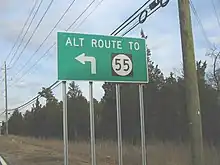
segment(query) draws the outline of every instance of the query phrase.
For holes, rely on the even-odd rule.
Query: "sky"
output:
[[[57,80],[57,70],[56,47],[54,47],[33,67],[36,62],[56,40],[56,32],[65,30],[70,26],[92,0],[76,0],[70,10],[54,30],[53,32],[36,54],[34,53],[69,5],[73,0],[54,0],[43,20],[27,47],[21,52],[51,0],[43,0],[42,4],[28,32],[16,54],[14,53],[18,45],[16,45],[6,62],[8,64],[14,55],[14,60],[8,67],[8,101],[9,109],[14,108],[24,103],[35,96],[43,87],[47,87]],[[171,71],[177,74],[182,67],[182,59],[178,9],[177,0],[170,0],[169,4],[165,7],[161,8],[152,15],[142,24],[125,36],[136,37],[140,37],[140,33],[141,27],[148,37],[146,42],[148,47],[152,53],[152,59],[160,68],[164,74],[168,76]],[[94,0],[93,5],[89,9],[69,31],[72,32],[100,34],[108,35],[127,18],[142,5],[144,4],[146,0],[104,0],[98,8],[83,22],[81,22],[98,3],[101,0]],[[1,52],[0,57],[0,65],[3,64],[18,36],[29,14],[34,3],[40,4],[40,0],[26,0],[22,2],[17,0],[0,0],[0,48]],[[210,45],[208,42],[217,46],[220,44],[220,26],[217,21],[212,4],[212,0],[192,0],[203,26],[206,35],[209,40],[205,39],[204,34],[196,19],[195,15],[191,11],[196,60],[207,60],[210,69],[212,65],[212,59],[206,56],[206,52],[210,50]],[[103,82],[94,82],[94,97],[99,101],[103,95],[102,86]],[[88,82],[84,82],[76,81],[82,91],[84,96],[88,99]],[[1,81],[0,88],[0,112],[4,110],[4,85]],[[213,0],[217,11],[218,16],[220,19],[220,2],[217,0]],[[61,88],[59,85],[54,91],[55,96],[60,99],[61,97]],[[25,64],[31,56],[31,60],[26,66]],[[1,80],[4,75],[2,71],[0,75]],[[14,64],[15,59],[19,60]],[[3,118],[0,115],[0,120]],[[25,74],[21,79],[20,77]]]

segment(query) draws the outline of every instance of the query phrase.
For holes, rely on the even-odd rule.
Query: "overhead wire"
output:
[[[109,35],[114,35],[116,32],[115,36],[116,34],[117,35],[116,31],[120,30],[121,27],[124,26],[126,27],[128,24],[137,18],[140,14],[140,12],[135,18],[134,16],[143,8],[148,4],[150,0],[149,0],[146,2],[139,8],[128,18],[119,26]],[[133,16],[134,18],[131,20],[130,20]],[[129,23],[126,23],[128,22],[129,20]]]
[[[212,45],[206,33],[200,18],[192,1],[193,0],[189,0],[189,3],[193,13],[195,16],[197,20],[197,22],[199,25],[202,31],[202,33],[207,44],[209,48],[212,48]]]
[[[125,36],[127,34],[140,24],[139,20],[138,22],[137,20],[127,31],[122,34],[122,36]],[[160,8],[162,6],[159,6],[157,7],[148,14],[147,15],[146,17],[148,18],[150,16]],[[117,32],[116,34],[118,34]],[[139,15],[138,14],[138,16],[139,16]]]
[[[144,7],[145,7],[147,3],[149,3],[150,0],[149,0],[146,2],[138,9],[127,19],[116,29],[109,35],[116,35],[121,31],[133,21],[141,14],[139,13],[136,17],[135,14],[136,14]],[[31,69],[36,66],[36,65],[50,50],[55,46],[56,42],[54,42],[52,46],[47,49],[45,53],[37,60],[35,64],[30,67],[21,77],[22,78],[29,72],[30,72]],[[68,31],[77,21],[88,9],[95,1],[96,0],[93,0],[87,7],[79,16],[65,31]],[[86,20],[102,2],[104,0],[101,0],[94,9],[94,10],[89,13],[85,19]],[[126,34],[133,29],[138,25],[140,24],[138,22],[133,28],[129,29],[124,35]],[[154,12],[162,6],[160,5],[159,5]],[[152,12],[146,17],[148,17],[152,14],[154,13]],[[128,20],[135,16],[135,18],[134,18],[130,21]],[[79,26],[80,26],[82,22],[83,23],[84,19],[80,24]],[[126,25],[123,27],[121,26]],[[74,31],[76,29],[75,27]],[[17,73],[16,75],[18,75]],[[78,29],[78,26],[77,27]],[[119,32],[116,32],[117,31]],[[20,78],[19,79],[20,81]]]
[[[38,94],[37,96],[36,96],[27,102],[16,108],[12,109],[12,111],[16,109],[20,109],[25,107],[26,106],[27,106],[31,104],[33,100],[37,99],[39,96]],[[101,0],[95,7],[83,20],[78,27],[84,22],[85,22],[89,15],[90,16],[97,8],[104,0]],[[54,83],[49,87],[47,88],[52,89],[53,89],[57,87],[61,82],[57,81]],[[45,54],[49,52],[56,43],[54,43],[54,44],[49,47],[49,48],[45,53]],[[69,28],[66,29],[66,31],[69,29],[74,25],[72,23],[69,27]],[[91,4],[94,3],[94,0],[92,1],[93,2],[89,4],[89,6],[93,5]],[[88,10],[88,6],[87,7],[83,12],[87,12],[85,11]],[[80,15],[77,19],[83,15],[81,13]],[[43,56],[45,55],[41,56],[41,58],[45,57]],[[74,22],[76,22],[75,20]]]
[[[76,19],[65,31],[67,31],[72,28],[72,27],[80,18],[92,5],[96,0],[93,0],[84,10]]]
[[[25,108],[34,103],[36,101],[34,100],[40,97],[37,97],[32,100],[27,104],[18,109],[19,108],[15,109],[11,109],[10,111],[15,111],[16,110],[20,111]]]
[[[219,28],[220,28],[220,20],[218,15],[217,10],[214,3],[214,0],[211,0],[212,5],[214,10],[215,17],[216,17]]]
[[[75,30],[81,26],[88,18],[89,17],[90,17],[95,10],[99,7],[104,0],[100,0],[102,1],[98,1],[100,2],[98,3],[97,4],[93,9],[94,10],[91,10],[89,14],[76,26],[73,30]]]
[[[26,26],[30,18],[34,11],[34,10],[36,7],[38,1],[36,0],[29,14],[28,15],[28,16],[20,32],[13,45],[9,53],[6,57],[5,61],[7,61],[11,54],[13,50],[17,44]]]
[[[140,22],[133,24],[133,26],[132,27],[127,30],[129,31],[127,31],[123,34],[121,35],[123,36],[129,32],[136,27],[139,23]],[[56,43],[56,42],[52,45],[51,46],[46,52],[49,52]],[[149,16],[155,12],[157,10],[158,10],[159,7],[155,9],[155,11],[154,11],[150,14],[149,15]],[[119,32],[117,32],[117,34],[124,29],[124,28],[119,29],[121,28],[116,28],[121,30],[118,30]],[[116,35],[114,34],[117,30],[113,31],[110,35]],[[26,103],[19,107],[17,108],[20,108],[28,103],[29,102]],[[54,83],[58,86],[57,84],[59,82],[57,81]],[[128,20],[127,19],[125,23],[128,21],[130,20]],[[118,27],[123,27],[121,25]],[[52,86],[55,86],[53,83]],[[45,54],[42,56],[41,56],[42,58]],[[131,17],[130,17],[128,18],[133,18]],[[67,28],[66,32],[68,30]],[[49,89],[51,88],[50,86]],[[122,24],[124,24],[123,22]],[[36,97],[35,98],[36,100]]]
[[[103,0],[99,1],[99,2],[87,16],[72,30],[75,30],[81,26],[88,18],[98,7],[99,5],[100,7],[101,3],[105,0]],[[38,60],[31,68],[29,68],[28,72],[37,65],[38,61],[39,63],[41,59],[45,57],[44,56],[48,54],[53,47],[55,46],[56,42],[54,42],[52,46],[51,44],[51,48],[50,46],[47,50]],[[65,30],[66,32],[69,28]]]
[[[113,35],[118,35],[120,32],[121,31],[124,29],[130,24],[137,18],[140,16],[140,13],[133,18],[131,17],[132,18],[129,22],[128,18],[122,25],[119,26],[122,26],[118,29],[120,29],[118,32],[114,31],[110,34]],[[142,9],[145,5],[142,6],[142,7],[137,10],[138,11]],[[150,0],[145,3],[146,5]],[[137,24],[138,20],[136,23],[137,25],[135,27],[140,23]],[[133,15],[134,15],[137,13],[135,12]]]
[[[18,109],[18,110],[23,108],[31,104],[32,104],[33,101],[40,97],[40,94],[38,94],[38,95],[31,99],[25,103],[17,107],[10,110],[8,111],[13,111],[17,109]],[[60,85],[61,82],[57,81],[55,82],[46,89],[54,89],[59,85]]]
[[[30,63],[30,62],[40,49],[52,33],[55,29],[65,16],[72,6],[76,0],[73,0],[64,12],[60,18],[48,34],[43,41],[39,46],[36,51],[35,51],[21,68],[15,75],[15,78],[25,67],[26,66]]]
[[[17,108],[15,108],[19,111],[21,111],[21,109],[23,109],[28,106],[34,103],[36,99],[41,97],[43,97],[39,95],[29,101],[25,104],[24,104],[21,106]],[[62,82],[57,82],[59,81],[55,82],[54,84],[47,88],[47,89],[51,89],[52,90],[58,87]],[[16,109],[10,109],[12,110],[8,110],[10,111],[14,111]]]
[[[17,58],[13,64],[15,66],[18,61],[20,58],[22,54],[30,42],[36,32],[43,20],[49,10],[52,5],[54,1],[55,0],[51,0],[48,6],[43,14],[43,15],[39,21],[37,25],[33,31],[30,37],[20,53],[19,54]]]
[[[46,40],[52,32],[63,18],[68,11],[71,7],[75,1],[75,0],[73,1],[72,2],[64,13],[56,24],[50,32],[43,42],[47,41]],[[34,101],[36,99],[40,96],[39,95],[35,97],[24,104],[16,108],[17,109],[23,108]],[[48,88],[50,88],[54,89],[55,88],[60,84],[56,84],[59,82],[57,81]],[[53,0],[52,0],[48,7],[43,16],[44,17],[46,13],[49,9],[49,8],[52,4]],[[52,46],[49,50],[48,48],[48,51],[52,48]],[[41,18],[40,23],[42,20]],[[38,26],[40,24],[39,22]],[[43,45],[42,43],[41,47]],[[12,112],[14,110],[13,108]]]
[[[117,30],[113,31],[110,35],[117,35],[123,30],[136,19],[141,16],[141,11],[139,14],[138,11],[139,11],[144,7],[151,1],[149,0],[148,1],[143,4],[145,5],[143,5],[132,14],[132,16],[131,16],[125,21],[116,29],[118,29],[118,32],[116,32]],[[164,7],[168,4],[169,0],[164,1],[166,2],[160,1],[162,2],[157,2],[157,3],[154,1],[150,2],[152,3],[146,8],[144,9],[148,12],[147,13],[145,20],[151,15],[159,9],[159,8]],[[127,34],[141,23],[140,21],[136,21],[126,32],[121,35],[123,36]],[[149,6],[151,5],[157,5],[152,8]],[[131,19],[130,21],[128,20]]]
[[[32,70],[38,63],[43,57],[45,57],[46,54],[49,53],[50,50],[54,47],[56,43],[53,43],[46,51],[32,66],[27,69],[29,70],[25,70],[27,71],[19,78],[14,82],[14,84],[10,85],[8,86],[12,86],[16,83],[18,82]]]
[[[4,111],[0,113],[0,117],[1,116],[5,113],[5,109]]]
[[[41,0],[35,12],[34,13],[34,14],[25,32],[19,44],[12,57],[9,63],[8,62],[8,66],[10,66],[15,57],[15,56],[17,53],[19,49],[22,44],[24,39],[28,32],[28,31],[30,28],[33,22],[33,21],[35,18],[42,4],[43,0]]]
[[[65,31],[69,30],[76,22],[89,8],[95,1],[96,0],[93,0],[83,11],[76,19]],[[39,95],[37,95],[37,96],[33,98],[27,102],[16,108],[12,109],[12,111],[16,109],[20,109],[24,107],[25,106],[30,105],[28,104],[33,103],[31,102],[39,97]],[[55,46],[56,42],[53,44],[52,44],[38,61],[38,62]],[[51,89],[49,88],[53,89],[57,87],[58,85],[57,83],[59,82],[59,84],[62,82],[57,81],[49,87],[47,88]],[[102,0],[97,4],[99,5],[96,5],[95,9],[97,9],[97,7],[104,1]],[[90,15],[96,10],[91,10],[93,11],[88,14]],[[79,24],[83,24],[81,23],[83,22],[87,19],[85,19]],[[37,64],[36,62],[34,66]],[[88,18],[88,17],[89,16],[85,17]],[[19,79],[20,80],[22,77]]]
[[[43,54],[33,65],[26,70],[26,71],[16,82],[20,81],[21,79],[31,71],[31,69],[35,67],[41,59],[45,57],[50,50],[56,45],[56,42],[54,42]],[[92,5],[95,1],[96,0],[93,0],[83,11],[74,21],[65,31],[68,31],[71,27],[72,29],[72,27],[82,16]]]

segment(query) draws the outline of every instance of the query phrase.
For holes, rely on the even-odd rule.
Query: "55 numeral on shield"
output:
[[[112,75],[115,76],[129,76],[129,77],[133,76],[133,69],[132,56],[129,54],[112,54]]]

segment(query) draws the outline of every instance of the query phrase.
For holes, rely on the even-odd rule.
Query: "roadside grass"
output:
[[[8,138],[1,135],[0,140],[0,153],[10,162],[16,165],[59,165],[63,164],[63,143],[61,140],[49,139],[39,139],[27,137],[9,136]],[[147,151],[148,165],[190,165],[190,149],[188,145],[183,143],[179,144],[168,142],[163,143],[154,141],[147,145]],[[97,140],[96,147],[97,165],[117,165],[117,143],[110,141],[101,141]],[[90,165],[90,144],[87,142],[69,142],[69,165]],[[134,146],[130,144],[123,143],[123,165],[141,165],[141,150],[140,146]],[[204,152],[206,165],[220,165],[220,149],[213,146],[204,145]]]

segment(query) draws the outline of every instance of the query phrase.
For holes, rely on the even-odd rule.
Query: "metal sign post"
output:
[[[139,93],[140,109],[140,113],[141,129],[141,147],[142,161],[142,165],[147,165],[147,158],[145,138],[145,122],[144,107],[144,99],[143,92],[144,88],[142,84],[140,84],[139,87]]]
[[[96,157],[95,142],[95,133],[94,118],[94,110],[93,95],[93,82],[89,82],[89,89],[90,105],[90,130],[91,146],[91,159],[92,165],[96,165]]]
[[[120,85],[118,84],[116,84],[116,99],[117,115],[117,128],[118,144],[118,157],[119,165],[123,165],[123,158],[122,143],[122,137],[121,122],[121,110],[120,95]]]
[[[68,165],[68,135],[67,120],[67,102],[66,87],[66,81],[62,81],[62,89],[63,105],[63,133],[64,149],[64,165]]]
[[[86,34],[63,32],[58,32],[57,37],[58,80],[63,81],[72,80],[76,81],[77,80],[89,81],[90,113],[90,127],[91,149],[91,159],[92,165],[96,165],[95,139],[94,118],[93,92],[92,81],[118,82],[131,83],[148,83],[148,71],[147,69],[148,65],[146,59],[146,48],[145,39],[139,38],[135,38],[112,36],[101,35],[93,34]],[[123,165],[122,139],[121,118],[120,91],[120,86],[118,83],[116,87],[117,121],[118,147],[118,153],[119,165]]]

